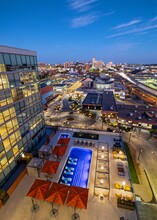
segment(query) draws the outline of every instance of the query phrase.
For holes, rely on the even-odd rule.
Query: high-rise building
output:
[[[18,160],[20,156],[23,152],[31,152],[42,138],[45,132],[45,126],[41,101],[39,86],[39,77],[37,67],[37,57],[36,52],[32,51],[3,46],[0,46],[0,184],[1,186],[16,169]]]
[[[103,61],[98,61],[94,58],[92,58],[92,67],[96,69],[102,69],[104,64]]]

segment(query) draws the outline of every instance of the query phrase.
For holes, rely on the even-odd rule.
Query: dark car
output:
[[[110,128],[107,128],[108,133],[109,132],[113,132],[114,131]]]

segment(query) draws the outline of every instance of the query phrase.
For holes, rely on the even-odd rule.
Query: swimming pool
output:
[[[62,134],[58,137],[61,138],[69,138],[71,136],[69,134],[65,133],[60,133]]]
[[[59,183],[61,183],[71,186],[69,185],[84,187],[82,188],[87,188],[88,184],[88,179],[90,170],[90,166],[92,157],[92,150],[88,149],[79,148],[73,147],[75,148],[72,148],[69,154],[65,165],[59,180]]]

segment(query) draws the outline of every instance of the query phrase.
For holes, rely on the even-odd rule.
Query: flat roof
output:
[[[155,107],[151,107],[143,105],[139,106],[129,105],[123,105],[119,104],[118,106],[117,104],[118,112],[118,116],[119,118],[131,121],[140,123],[153,124],[157,124],[157,108]]]
[[[117,106],[115,100],[114,95],[112,91],[105,91],[103,94],[102,109],[102,111],[118,112]]]
[[[100,93],[88,93],[83,102],[82,105],[93,105],[98,106],[96,105],[101,106],[102,105],[102,101],[103,95]]]
[[[12,47],[0,45],[0,53],[6,53],[15,54],[24,55],[37,56],[37,55],[36,51],[35,51],[24,49]]]

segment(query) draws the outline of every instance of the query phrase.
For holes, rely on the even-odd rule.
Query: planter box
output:
[[[126,209],[133,210],[135,209],[134,204],[134,202],[132,201],[128,201],[120,199],[117,199],[117,207]]]

